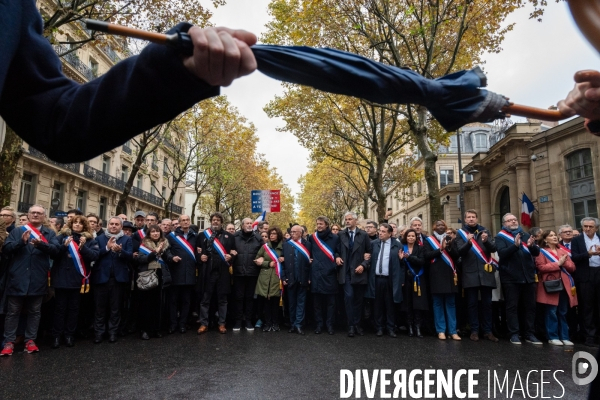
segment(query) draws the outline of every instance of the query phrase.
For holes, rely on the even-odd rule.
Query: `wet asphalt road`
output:
[[[479,384],[474,391],[482,398],[541,398],[539,393],[535,396],[535,383],[539,389],[540,376],[535,374],[530,378],[529,395],[517,391],[508,396],[497,389],[496,397],[487,395],[487,370],[493,370],[502,375],[508,370],[511,388],[518,369],[525,389],[527,372],[532,369],[565,370],[556,376],[564,388],[563,399],[587,399],[587,386],[576,386],[571,378],[571,362],[574,352],[565,348],[524,344],[518,347],[503,340],[499,343],[441,340],[431,336],[420,339],[399,335],[396,339],[385,336],[380,338],[371,333],[361,337],[349,338],[339,329],[333,337],[326,334],[316,335],[310,330],[305,337],[287,332],[265,333],[261,331],[233,333],[230,329],[226,335],[211,331],[199,337],[194,331],[167,335],[163,338],[143,341],[133,334],[122,338],[115,344],[104,343],[97,345],[82,339],[72,348],[51,349],[48,345],[41,345],[39,353],[30,355],[22,352],[21,345],[13,356],[0,359],[0,399],[199,399],[203,398],[228,399],[327,399],[340,397],[340,369],[406,369],[421,368],[448,369],[473,368],[480,369]],[[544,396],[560,396],[563,391],[550,374],[545,376]],[[593,349],[577,345],[574,351],[586,351],[594,353]],[[374,398],[379,398],[379,386]],[[366,399],[363,387],[361,394]]]

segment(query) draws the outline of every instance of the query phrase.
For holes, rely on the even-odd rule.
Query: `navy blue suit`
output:
[[[283,242],[283,252],[284,262],[282,266],[281,280],[286,283],[285,289],[287,292],[291,327],[302,328],[304,322],[306,298],[311,265],[304,255],[287,241]],[[302,244],[310,253],[311,249],[310,243],[304,239],[300,239]]]
[[[315,320],[319,331],[325,323],[329,331],[333,330],[335,307],[335,295],[338,290],[337,272],[338,268],[334,258],[339,257],[340,238],[329,229],[329,228],[321,233],[316,232],[307,239],[310,244],[313,261],[311,268],[311,290],[313,297]],[[317,244],[314,235],[318,235],[322,242],[324,242],[333,253],[334,261],[329,258]],[[322,307],[325,302],[326,310],[326,316],[324,320]]]
[[[42,35],[43,23],[34,0],[0,1],[0,115],[24,140],[56,161],[65,162],[78,162],[90,159],[122,144],[129,139],[150,128],[172,119],[201,100],[219,94],[219,88],[210,86],[196,77],[185,68],[177,51],[166,46],[149,44],[138,56],[130,57],[120,62],[103,75],[89,83],[80,85],[63,75],[60,60],[47,39]],[[188,31],[190,24],[180,24],[175,29],[179,31]]]

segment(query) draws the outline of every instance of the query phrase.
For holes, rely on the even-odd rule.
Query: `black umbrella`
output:
[[[549,121],[566,118],[557,112],[512,104],[503,96],[480,88],[486,86],[486,77],[479,67],[466,71],[461,71],[436,79],[428,79],[410,70],[383,64],[355,54],[327,48],[317,48],[294,46],[255,45],[252,49],[257,60],[258,70],[270,77],[287,82],[305,85],[324,91],[357,97],[381,104],[391,103],[408,104],[418,104],[427,108],[446,130],[453,131],[470,122],[490,122],[496,119],[504,118],[509,114],[531,117]],[[192,44],[188,35],[184,33],[165,35],[142,31],[100,21],[86,20],[88,29],[143,39],[176,47],[182,54],[192,54]]]

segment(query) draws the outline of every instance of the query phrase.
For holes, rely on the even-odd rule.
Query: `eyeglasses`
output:
[[[34,215],[43,215],[44,213],[45,212],[30,211],[29,214]]]
[[[12,217],[12,214],[0,214],[0,217]]]

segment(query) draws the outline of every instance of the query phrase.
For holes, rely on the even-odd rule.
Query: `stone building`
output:
[[[53,162],[35,148],[35,144],[24,144],[24,152],[19,162],[14,180],[10,205],[14,207],[20,212],[26,212],[31,204],[38,203],[50,209],[50,216],[77,207],[85,213],[97,213],[103,219],[115,214],[117,204],[135,160],[137,150],[131,141],[84,163],[65,164]],[[169,173],[176,158],[181,156],[168,140],[164,140],[155,153],[145,160],[135,180],[128,200],[126,213],[131,218],[136,210],[153,211],[162,216],[165,212],[164,199],[168,197],[171,190]],[[126,47],[111,37],[111,41],[98,44],[91,42],[76,50],[62,57],[63,71],[66,76],[79,83],[84,83],[101,75],[126,55]],[[64,27],[60,41],[75,42],[90,34],[76,21]],[[183,212],[184,196],[184,184],[177,188],[173,202],[168,206],[168,215],[177,216]],[[70,50],[71,45],[60,44],[52,46],[60,56]],[[44,7],[54,7],[55,3],[39,2],[42,14],[47,13]],[[0,122],[0,138],[3,142],[5,127],[4,123]]]

